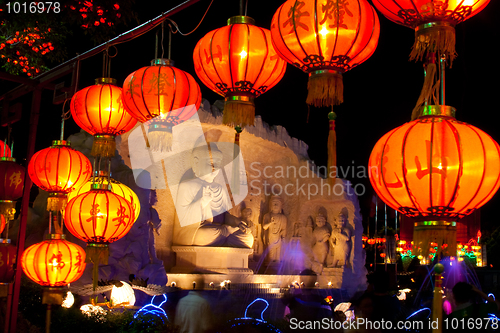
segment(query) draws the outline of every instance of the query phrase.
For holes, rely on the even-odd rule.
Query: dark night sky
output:
[[[336,124],[338,165],[342,167],[353,166],[366,166],[371,151],[378,139],[390,130],[408,121],[419,94],[423,80],[422,64],[407,61],[415,35],[413,30],[396,24],[379,14],[381,33],[378,46],[374,54],[365,62],[344,74],[344,103],[334,109],[338,116]],[[457,108],[457,119],[475,125],[500,142],[500,129],[498,125],[498,104],[496,100],[499,89],[500,65],[496,58],[500,36],[497,24],[500,11],[500,1],[493,0],[482,12],[457,26],[457,58],[446,74],[446,104]],[[283,125],[291,136],[302,140],[309,145],[309,157],[319,165],[326,165],[328,128],[327,109],[311,109],[307,123],[308,108],[305,102],[307,91],[307,75],[298,69],[288,65],[286,74],[279,84],[256,99],[256,113],[271,125]],[[188,36],[174,35],[172,55],[176,67],[190,73],[197,79],[193,66],[192,51],[198,40],[210,31],[225,25],[228,18],[239,14],[239,1],[215,0],[200,28]],[[156,29],[128,43],[118,45],[118,54],[111,64],[112,75],[120,85],[129,73],[148,64],[154,58],[155,38]],[[51,104],[51,93],[47,91],[43,96],[40,125],[38,129],[36,151],[49,146],[51,141],[58,138],[61,105],[55,106]],[[274,1],[248,0],[248,15],[254,18],[258,26],[269,28],[273,14],[284,1]],[[210,1],[203,0],[173,17],[183,32],[188,32],[198,24]],[[182,1],[136,1],[136,7],[141,23],[156,17]],[[98,55],[81,63],[82,75],[79,84],[80,89],[93,83],[94,78],[101,76],[102,56]],[[28,134],[27,121],[30,95],[26,95],[22,122],[14,126],[14,136],[18,142],[16,157],[20,158],[26,151],[25,138]],[[500,204],[500,197],[498,193],[482,210],[482,224],[489,229],[496,227],[495,207]],[[93,45],[80,38],[71,38],[68,45],[70,56],[88,50]],[[361,198],[362,207],[367,207],[372,190],[367,179],[356,179],[346,176],[355,183],[361,182],[366,185],[367,194]],[[203,97],[212,103],[221,98],[198,81],[202,90]],[[0,95],[17,85],[1,82]],[[71,120],[66,133],[70,134],[80,130]],[[5,128],[0,128],[0,137],[6,136]],[[132,24],[121,32],[133,28]]]

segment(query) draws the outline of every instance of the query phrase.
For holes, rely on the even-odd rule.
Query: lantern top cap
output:
[[[246,24],[255,25],[255,21],[253,18],[246,16],[233,16],[227,20],[227,25],[238,24]]]
[[[174,66],[174,61],[170,59],[164,58],[157,58],[152,60],[151,61],[151,66]]]
[[[64,234],[47,234],[46,237],[47,240],[60,240],[60,239],[64,240],[66,239],[66,235]]]
[[[70,141],[62,140],[53,140],[52,142],[52,146],[70,146],[71,144],[71,142]]]
[[[6,239],[0,238],[0,244],[9,244],[11,243],[11,239]]]
[[[0,157],[0,162],[6,162],[4,161],[12,162],[16,162],[16,159],[12,157]]]
[[[104,190],[109,191],[111,186],[110,184],[104,184],[98,183],[100,184],[92,184],[91,186],[91,190]]]
[[[108,177],[109,175],[109,173],[105,170],[98,170],[94,171],[94,176],[99,177]]]
[[[455,118],[456,109],[450,106],[444,105],[425,105],[427,106],[423,106],[422,116],[420,117],[431,116],[442,116],[451,117]]]
[[[99,78],[97,78],[95,79],[95,83],[96,85],[103,84],[108,84],[117,85],[117,80],[113,78],[103,77]]]

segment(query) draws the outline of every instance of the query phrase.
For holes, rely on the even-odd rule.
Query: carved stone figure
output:
[[[174,240],[175,245],[221,246],[252,248],[254,238],[251,232],[239,219],[227,212],[232,207],[226,187],[214,181],[219,173],[223,157],[222,153],[213,142],[210,150],[205,146],[195,147],[191,154],[191,161],[192,172],[184,176],[179,186],[176,199],[176,209],[181,227]]]
[[[343,213],[339,213],[335,225],[332,229],[330,240],[330,245],[333,252],[332,267],[349,267],[350,265],[349,259],[351,251],[352,246],[351,237],[351,233],[350,229],[346,226],[347,218]]]
[[[313,232],[313,235],[315,242],[313,246],[313,251],[316,262],[324,266],[326,259],[329,249],[329,245],[328,241],[330,237],[330,230],[326,224],[326,217],[322,214],[320,212],[316,218],[316,227]]]
[[[243,224],[250,230],[252,235],[253,235],[254,240],[253,245],[253,250],[254,250],[253,254],[260,254],[261,250],[260,248],[261,246],[260,241],[259,243],[260,231],[259,224],[255,223],[252,222],[253,212],[251,208],[246,208],[242,210],[241,215],[241,219]]]
[[[263,222],[263,228],[266,232],[266,244],[269,251],[268,257],[270,261],[281,261],[281,247],[285,237],[286,236],[287,218],[282,212],[282,202],[280,196],[272,196],[270,202],[270,212],[264,215]]]

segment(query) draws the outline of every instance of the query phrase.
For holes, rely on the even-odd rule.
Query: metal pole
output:
[[[26,172],[24,183],[25,183],[22,201],[20,221],[17,244],[17,262],[19,263],[25,246],[26,228],[28,215],[30,194],[32,185],[32,181]],[[35,89],[33,93],[30,118],[29,132],[28,147],[26,157],[26,162],[30,161],[34,153],[35,147],[41,100],[41,89]],[[18,263],[15,275],[14,286],[12,297],[12,307],[10,311],[10,331],[5,332],[16,333],[17,317],[22,270]]]
[[[378,225],[377,226],[378,216],[378,196],[376,196],[376,200],[375,217],[375,222],[374,239],[378,238],[377,237]],[[374,254],[374,269],[376,270],[377,252],[377,244],[375,241]]]
[[[388,248],[387,238],[388,234],[387,233],[387,204],[384,204],[384,208],[385,212],[384,211],[385,217],[385,242],[384,251],[385,255],[384,260],[385,271],[387,271],[387,263],[388,251],[387,246]]]
[[[446,58],[443,56],[442,55],[439,62],[440,70],[440,105],[445,105],[445,74]]]

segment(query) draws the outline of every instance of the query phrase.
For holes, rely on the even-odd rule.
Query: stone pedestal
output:
[[[176,255],[176,264],[171,271],[173,273],[190,273],[194,272],[207,273],[238,274],[253,274],[253,270],[248,268],[248,257],[253,253],[253,249],[243,248],[215,247],[185,246],[172,246],[172,250]]]

